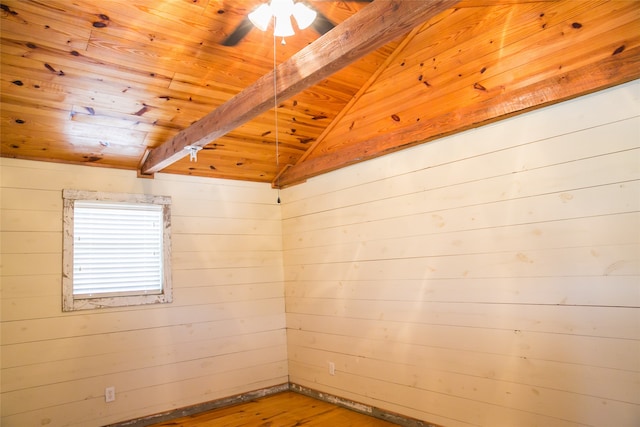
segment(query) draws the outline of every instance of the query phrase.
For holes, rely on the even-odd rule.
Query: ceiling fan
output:
[[[253,27],[257,27],[264,31],[266,30],[272,20],[274,20],[274,34],[279,37],[284,37],[293,35],[293,28],[290,23],[292,15],[297,24],[299,29],[304,29],[310,26],[319,34],[323,35],[335,26],[326,16],[302,2],[294,3],[294,0],[271,0],[267,3],[263,3],[246,16],[235,29],[226,39],[222,41],[222,45],[227,46],[235,46],[242,40]],[[369,2],[374,0],[354,0],[352,1]]]

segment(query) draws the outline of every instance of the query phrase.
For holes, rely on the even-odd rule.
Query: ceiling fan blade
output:
[[[316,10],[317,16],[312,24],[312,28],[321,35],[323,35],[327,32],[336,26],[324,15]]]
[[[335,24],[328,19],[325,15],[316,10],[317,15],[312,25],[315,31],[322,35],[334,28]],[[369,3],[374,0],[348,0],[355,2],[362,2]]]
[[[247,16],[238,24],[238,25],[234,31],[222,42],[222,45],[227,46],[234,46],[238,44],[248,33],[253,27],[253,25]]]

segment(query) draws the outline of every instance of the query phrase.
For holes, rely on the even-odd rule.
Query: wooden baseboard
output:
[[[290,390],[289,382],[279,385],[232,396],[207,402],[165,412],[128,421],[111,424],[104,427],[143,427],[191,415],[246,402]]]
[[[370,416],[406,427],[439,427],[439,426],[416,419],[397,414],[374,407],[332,395],[309,388],[294,383],[290,383],[288,388],[292,391],[323,401],[339,406]]]
[[[286,383],[232,396],[169,411],[119,423],[111,424],[104,427],[143,427],[167,421],[245,402],[287,391],[292,391],[332,404],[405,427],[439,427],[439,426],[416,419],[404,416],[367,405],[322,392],[293,383]]]

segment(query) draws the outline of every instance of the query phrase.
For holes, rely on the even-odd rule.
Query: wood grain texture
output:
[[[196,426],[218,426],[222,425],[233,427],[267,424],[277,426],[297,425],[320,426],[332,425],[336,426],[369,427],[389,427],[397,425],[381,420],[293,392],[285,392],[244,403],[203,413],[151,425],[157,427],[178,425],[183,427]]]
[[[241,46],[230,50],[219,43],[256,4],[256,0],[225,2],[215,0],[205,4],[189,2],[161,5],[149,1],[72,4],[63,0],[44,4],[11,2],[2,10],[2,156],[135,169],[147,148],[158,146],[248,86],[273,67],[273,39],[256,30],[249,33]],[[326,80],[325,84],[296,97],[299,107],[290,104],[284,107],[294,124],[280,139],[294,147],[282,150],[287,162],[294,161],[321,129],[316,117],[333,117],[327,107],[340,108],[368,75],[368,68],[375,67],[389,47],[385,47],[361,60],[347,73]],[[243,130],[218,144],[230,146],[241,140],[245,145],[224,156],[204,154],[207,166],[197,167],[187,161],[176,168],[191,174],[268,182],[275,170],[273,119],[268,115],[255,123],[249,135]],[[319,36],[312,30],[306,30],[278,49],[278,62],[282,62]],[[326,14],[337,23],[358,11],[366,4],[357,2],[342,8],[325,10]],[[78,136],[73,125],[79,123],[93,130]],[[138,130],[136,137],[123,134],[121,129]],[[45,115],[49,118],[45,132],[41,126]],[[259,161],[252,160],[259,151]]]
[[[578,426],[583,424],[634,426],[640,418],[639,401],[640,358],[637,284],[640,277],[640,171],[637,81],[620,87],[536,111],[309,180],[304,186],[284,189],[283,224],[289,367],[292,382],[423,420],[447,426],[492,425]],[[327,361],[335,362],[336,376],[327,374]]]
[[[153,150],[141,168],[143,174],[155,173],[185,156],[184,146],[203,146],[241,125],[258,115],[272,108],[276,100],[286,100],[305,89],[316,84],[359,59],[365,55],[404,34],[422,22],[429,19],[455,4],[457,0],[441,0],[428,2],[404,1],[400,2],[386,1],[375,1],[355,17],[347,20],[334,30],[291,57],[272,72],[266,74],[233,98],[159,147]]]
[[[2,278],[2,426],[39,425],[43,424],[97,426],[139,417],[287,382],[286,342],[282,277],[280,213],[272,190],[265,184],[214,181],[200,178],[164,175],[152,180],[137,180],[134,171],[86,167],[2,158],[1,162],[0,247],[3,263]],[[173,223],[172,272],[174,303],[159,306],[95,310],[82,313],[61,313],[62,190],[67,188],[111,192],[171,196]],[[104,402],[104,389],[115,385],[116,401],[108,405]]]
[[[289,169],[278,181],[285,186],[321,173],[412,146],[485,123],[588,93],[603,87],[623,83],[638,77],[639,47],[640,40],[635,33],[640,17],[638,5],[630,2],[618,3],[619,8],[609,9],[610,3],[584,2],[574,7],[558,8],[559,4],[498,6],[482,11],[463,9],[424,29],[403,51],[361,98],[313,151],[305,153],[304,161]],[[448,25],[447,31],[457,31],[456,39],[438,39],[442,25]],[[523,71],[523,56],[527,66]]]
[[[54,0],[45,3],[8,1],[1,10],[0,156],[135,170],[146,162],[148,153],[174,139],[208,116],[233,119],[224,129],[213,123],[213,134],[195,163],[185,156],[162,170],[169,173],[272,183],[277,175],[280,181],[273,186],[293,185],[316,175],[542,106],[638,78],[637,61],[639,6],[637,1],[464,0],[446,8],[425,22],[418,22],[416,31],[407,39],[408,28],[394,39],[382,44],[388,33],[376,34],[382,27],[377,24],[349,30],[349,38],[323,38],[309,27],[275,47],[271,32],[252,29],[233,47],[222,43],[262,0],[159,3],[147,0],[76,3]],[[335,26],[367,12],[371,2],[307,0]],[[362,42],[362,52],[381,45],[343,68],[322,65],[330,57],[345,55],[343,65],[351,61],[344,49],[350,41]],[[274,92],[272,82],[274,63],[292,65],[278,73],[282,83],[292,83],[290,90],[282,86]],[[212,113],[245,91],[250,99],[222,114]],[[309,82],[310,66],[324,69],[326,74]],[[252,109],[252,102],[263,102],[263,108]],[[434,2],[413,2],[421,6],[432,6]],[[265,84],[258,90],[248,90],[260,82]]]

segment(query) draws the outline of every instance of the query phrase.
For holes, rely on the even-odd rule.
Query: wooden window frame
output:
[[[62,311],[71,311],[115,307],[133,306],[149,304],[171,303],[173,299],[171,272],[171,199],[169,196],[100,192],[66,189],[62,193],[63,201],[63,264],[62,287]],[[94,297],[80,296],[74,296],[73,270],[74,248],[74,209],[76,200],[105,201],[132,204],[153,204],[162,206],[163,227],[162,286],[161,291],[152,293],[142,292],[138,293],[126,292],[120,294],[98,295]]]

